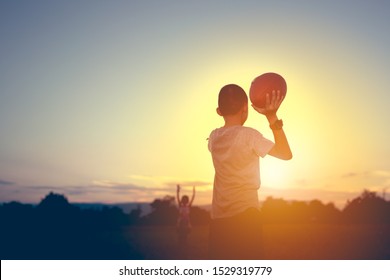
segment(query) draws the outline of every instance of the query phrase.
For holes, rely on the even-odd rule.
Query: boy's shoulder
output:
[[[246,138],[259,137],[263,137],[262,133],[261,133],[257,130],[251,127],[244,126],[240,126],[236,125],[238,126],[226,127],[222,127],[214,129],[210,134],[209,139],[208,137],[209,140],[214,138],[225,137],[232,137],[240,135],[245,137]]]
[[[231,133],[231,132],[235,133],[239,132],[248,133],[258,133],[262,134],[259,131],[254,128],[246,126],[242,126],[238,125],[237,126],[225,127],[215,128],[217,129],[212,130],[211,134],[218,133]]]
[[[244,126],[243,125],[240,131],[240,133],[241,133],[251,138],[254,137],[263,137],[262,133],[256,129],[251,127]]]

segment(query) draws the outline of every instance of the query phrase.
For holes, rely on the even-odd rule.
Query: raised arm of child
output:
[[[180,185],[178,184],[177,186],[176,197],[178,205],[180,205]]]
[[[193,191],[191,200],[189,204],[189,206],[191,206],[194,200],[195,196],[195,186],[193,186]]]

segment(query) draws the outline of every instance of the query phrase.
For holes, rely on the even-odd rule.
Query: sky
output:
[[[264,72],[277,72],[286,79],[288,90],[278,115],[284,122],[284,128],[294,156],[291,161],[281,161],[268,156],[260,160],[262,185],[258,193],[261,200],[269,196],[286,199],[305,200],[319,199],[325,203],[333,202],[340,207],[366,189],[383,194],[390,188],[390,133],[388,133],[390,96],[388,90],[390,63],[389,2],[384,0],[362,1],[163,1],[21,1],[0,1],[0,201],[38,202],[51,191],[63,194],[72,202],[149,202],[167,195],[175,195],[176,184],[182,184],[182,194],[190,194],[193,186],[197,189],[195,204],[210,204],[214,172],[206,140],[212,130],[223,125],[223,120],[216,113],[218,91],[224,84],[233,83],[240,85],[248,92],[251,81]],[[251,110],[246,125],[256,128],[265,136],[273,139],[265,117]]]

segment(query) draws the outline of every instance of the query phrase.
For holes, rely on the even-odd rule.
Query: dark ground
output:
[[[349,259],[353,260],[364,259],[390,259],[390,225],[364,224],[341,225],[333,224],[266,224],[264,228],[264,258],[276,260],[338,260]],[[123,229],[123,237],[127,240],[143,259],[207,259],[208,237],[208,226],[198,226],[193,228],[191,233],[188,237],[187,243],[183,245],[179,243],[174,227],[154,226],[150,227],[129,227]]]

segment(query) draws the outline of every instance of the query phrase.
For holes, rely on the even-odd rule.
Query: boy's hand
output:
[[[276,115],[276,113],[280,106],[284,98],[285,97],[282,97],[279,90],[277,92],[274,90],[273,90],[271,95],[267,93],[266,96],[266,104],[264,108],[260,108],[255,106],[252,104],[252,106],[257,112],[266,116]]]

